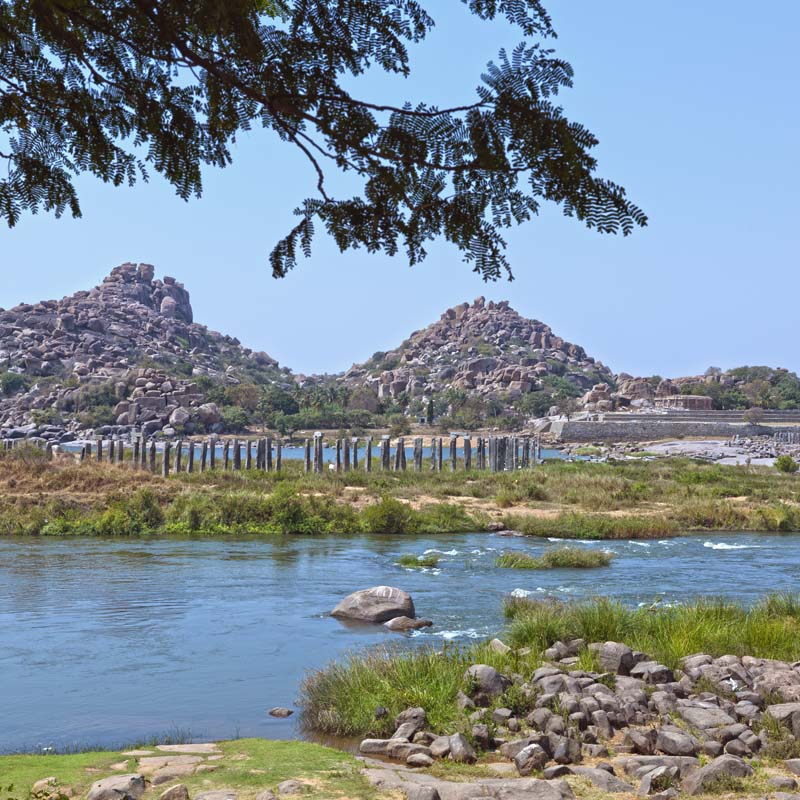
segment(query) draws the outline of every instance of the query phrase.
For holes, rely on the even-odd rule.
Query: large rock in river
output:
[[[347,619],[367,622],[380,623],[399,617],[408,617],[413,619],[416,615],[413,600],[409,594],[395,587],[379,586],[355,592],[344,599],[331,611],[331,616],[342,619]]]

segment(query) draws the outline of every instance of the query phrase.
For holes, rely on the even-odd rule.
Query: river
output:
[[[580,543],[581,547],[612,549],[617,555],[609,569],[522,571],[495,568],[494,557],[504,549],[538,552],[549,542],[487,534],[419,537],[393,536],[224,538],[208,539],[0,539],[0,752],[49,747],[110,746],[180,730],[202,739],[241,735],[283,738],[298,736],[297,717],[275,720],[265,713],[272,705],[293,705],[303,673],[353,649],[371,645],[459,642],[495,634],[503,627],[502,597],[509,593],[576,598],[607,594],[631,604],[654,601],[679,602],[695,595],[720,595],[750,602],[767,591],[796,590],[800,573],[800,549],[794,535],[742,534],[689,536],[656,542]],[[408,637],[385,632],[380,626],[350,628],[327,616],[330,609],[349,592],[381,584],[397,585],[413,594],[419,615],[433,619],[436,626]],[[399,555],[439,552],[439,568],[409,571],[395,564]]]

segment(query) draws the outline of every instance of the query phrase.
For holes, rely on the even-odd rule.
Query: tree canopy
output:
[[[477,17],[488,22],[502,15],[534,41],[503,52],[485,68],[473,97],[442,109],[417,100],[399,106],[367,102],[344,88],[348,78],[374,67],[402,76],[411,72],[408,45],[423,40],[435,21],[418,0],[0,0],[0,158],[8,167],[0,173],[0,215],[12,227],[24,212],[82,213],[73,178],[86,172],[114,185],[130,185],[158,171],[184,200],[202,194],[202,168],[228,166],[237,133],[259,125],[302,153],[313,169],[315,190],[295,211],[299,221],[272,249],[269,261],[276,278],[294,267],[300,254],[309,255],[316,227],[324,228],[342,251],[360,247],[392,255],[402,252],[412,265],[425,259],[427,243],[440,235],[456,246],[473,269],[489,280],[511,274],[501,230],[534,217],[545,200],[560,205],[564,213],[601,232],[626,234],[647,223],[644,213],[628,200],[622,186],[596,176],[595,137],[586,127],[568,119],[555,101],[559,90],[572,85],[573,69],[544,44],[555,36],[551,18],[539,0],[460,0]],[[348,172],[359,180],[360,192],[351,197],[336,197],[327,180],[331,170]]]

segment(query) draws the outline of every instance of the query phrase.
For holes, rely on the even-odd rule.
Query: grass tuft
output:
[[[433,568],[438,565],[439,559],[437,555],[432,554],[417,556],[413,554],[403,554],[398,558],[397,563],[401,566],[408,568]]]
[[[496,558],[495,565],[502,568],[529,569],[586,568],[606,567],[610,564],[614,554],[610,552],[601,550],[586,550],[575,547],[566,546],[545,550],[541,557],[519,552],[507,552]]]

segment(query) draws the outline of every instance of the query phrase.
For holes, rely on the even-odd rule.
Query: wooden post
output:
[[[216,455],[217,439],[209,439],[207,443],[207,451],[208,465],[211,470],[215,470],[216,466]]]
[[[208,441],[204,440],[201,444],[200,465],[200,469],[201,473],[205,471],[207,466],[208,450]]]
[[[335,470],[337,474],[342,472],[342,440],[337,438],[335,442]]]
[[[365,471],[369,473],[372,469],[372,460],[373,438],[368,436],[366,440],[365,457]]]
[[[188,443],[187,462],[187,473],[192,474],[194,470],[195,444],[192,440]]]
[[[85,456],[86,460],[91,459],[92,453],[92,442],[88,441],[84,443]]]
[[[165,441],[164,445],[162,463],[162,477],[168,477],[170,472],[170,466],[171,444],[169,441]]]
[[[176,444],[175,458],[174,465],[174,470],[176,474],[180,474],[182,471],[182,459],[183,443],[181,439],[179,439]]]
[[[256,469],[260,471],[264,470],[264,440],[260,438],[256,440]]]
[[[354,471],[358,469],[358,446],[359,440],[357,437],[353,437],[351,441],[352,451],[352,468]]]
[[[456,471],[457,465],[457,436],[451,434],[450,438],[449,447],[450,467],[451,471]]]
[[[114,464],[116,460],[116,443],[113,437],[109,440],[108,449],[108,459],[109,463]]]
[[[416,437],[414,440],[414,470],[417,472],[421,472],[422,468],[423,450],[423,441],[421,437]]]
[[[155,440],[151,440],[149,451],[149,468],[152,473],[156,472],[157,453],[156,444]]]
[[[138,434],[133,434],[133,465],[135,469],[139,467],[140,454],[141,440],[141,436]]]
[[[143,470],[147,468],[148,449],[147,440],[143,434],[140,455],[140,468]]]
[[[437,437],[437,471],[441,472],[443,468],[443,437]]]
[[[403,438],[398,436],[395,446],[394,461],[394,465],[393,467],[394,471],[401,471],[401,446],[403,443]]]
[[[275,471],[279,473],[281,471],[282,463],[282,440],[279,436],[276,440]]]
[[[96,441],[97,463],[102,463],[103,459],[103,442],[102,438],[98,438]]]
[[[245,443],[246,450],[245,465],[245,469],[249,471],[252,469],[252,442],[248,439]]]
[[[304,472],[307,473],[311,472],[311,442],[307,437],[304,441]]]
[[[403,437],[400,437],[398,446],[400,453],[400,465],[401,471],[405,472],[407,468],[407,461],[406,456],[405,441]]]
[[[472,460],[472,454],[471,437],[469,434],[465,434],[463,438],[464,460],[464,465],[465,471],[471,470]]]
[[[342,440],[343,448],[343,469],[346,473],[350,471],[351,465],[350,438],[346,437]]]
[[[265,454],[266,470],[269,472],[273,471],[273,442],[272,437],[268,436],[265,443]]]
[[[230,456],[230,440],[225,440],[223,448],[223,470],[227,472],[229,468]]]
[[[83,444],[80,451],[79,458],[79,462],[82,463],[86,460],[86,444]],[[5,450],[6,448],[6,443],[3,439],[2,445],[2,449]]]
[[[436,471],[436,437],[431,437],[430,454],[430,471]]]
[[[530,467],[530,437],[526,436],[523,440],[522,455],[522,465],[523,469]]]

